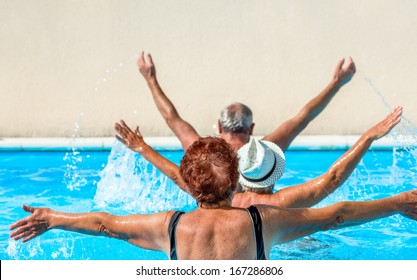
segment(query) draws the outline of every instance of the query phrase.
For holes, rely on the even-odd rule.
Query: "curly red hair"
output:
[[[233,193],[236,189],[239,175],[238,168],[238,160],[237,155],[228,143],[221,138],[211,137],[204,137],[195,142],[187,149],[183,158],[182,158],[179,171],[186,184],[190,194],[196,199],[198,203],[216,203],[220,201],[230,199]]]

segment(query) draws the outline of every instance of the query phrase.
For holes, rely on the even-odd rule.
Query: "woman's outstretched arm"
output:
[[[173,212],[163,212],[155,214],[141,214],[122,216],[118,216],[102,212],[78,213],[80,214],[59,212],[48,208],[37,208],[23,205],[23,210],[31,214],[10,226],[11,233],[10,237],[16,240],[21,239],[24,243],[52,229],[58,229],[96,236],[104,236],[121,239],[140,247],[154,250],[165,251],[169,245],[167,233],[168,224],[166,224]]]

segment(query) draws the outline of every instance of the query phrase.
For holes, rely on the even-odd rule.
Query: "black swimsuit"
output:
[[[265,251],[262,233],[262,222],[261,217],[256,207],[252,205],[252,206],[248,207],[247,209],[252,219],[254,227],[255,238],[257,251],[257,260],[266,260]],[[180,211],[176,211],[173,215],[170,221],[168,229],[168,233],[170,238],[170,260],[177,260],[176,243],[176,228],[180,218],[184,213]]]

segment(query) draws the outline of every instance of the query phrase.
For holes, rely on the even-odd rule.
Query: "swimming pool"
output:
[[[190,210],[196,207],[195,203],[189,195],[181,191],[168,179],[139,156],[115,142],[111,151],[98,152],[90,151],[72,153],[60,152],[0,152],[0,243],[2,260],[13,259],[61,259],[128,260],[167,259],[164,253],[140,249],[120,240],[101,237],[90,237],[75,233],[53,230],[27,243],[16,242],[8,238],[10,224],[27,215],[20,209],[23,203],[34,206],[49,207],[62,211],[75,212],[104,211],[116,214],[147,213],[172,209]],[[417,260],[417,222],[406,219],[399,215],[355,227],[320,233],[299,240],[274,247],[271,253],[271,259],[296,260],[380,260],[384,259],[397,260]],[[343,200],[366,200],[380,198],[416,188],[417,181],[416,150],[395,150],[369,151],[347,182],[333,194],[318,205],[320,207]],[[286,152],[287,162],[286,172],[276,185],[277,189],[309,180],[323,173],[344,151],[301,151]],[[183,154],[183,151],[160,151],[165,156],[178,164]]]

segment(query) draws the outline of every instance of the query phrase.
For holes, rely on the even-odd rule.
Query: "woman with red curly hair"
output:
[[[232,196],[236,188],[239,176],[238,167],[238,158],[231,148],[218,138],[209,137],[191,146],[182,159],[179,172],[186,184],[189,193],[197,200],[199,207],[206,207],[204,206],[214,207],[213,205],[225,203],[230,205]]]
[[[287,242],[318,231],[360,224],[395,214],[402,214],[412,219],[417,219],[417,190],[406,192],[388,198],[366,202],[342,202],[319,209],[307,208],[296,208],[288,209],[264,205],[251,206],[247,208],[232,207],[231,202],[238,179],[238,162],[236,154],[226,142],[219,138],[208,137],[200,139],[190,146],[181,162],[180,171],[189,191],[198,202],[198,208],[190,212],[170,211],[153,214],[141,214],[118,216],[102,212],[77,214],[54,211],[48,208],[36,208],[23,205],[23,209],[31,214],[27,217],[16,222],[9,228],[13,231],[10,236],[16,240],[21,239],[26,242],[54,228],[94,235],[100,235],[122,239],[134,245],[147,249],[163,251],[172,259],[266,259],[272,245]]]

